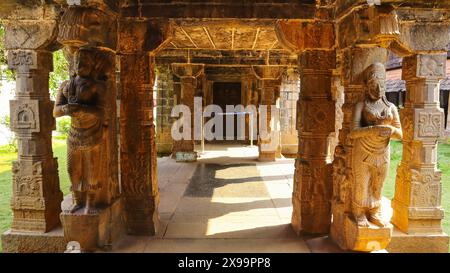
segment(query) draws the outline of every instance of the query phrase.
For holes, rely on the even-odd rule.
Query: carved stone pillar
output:
[[[11,112],[11,128],[16,134],[18,141],[18,161],[13,163],[13,194],[12,207],[14,216],[12,226],[12,230],[47,232],[59,224],[60,203],[62,199],[62,194],[59,188],[59,182],[57,170],[57,162],[52,153],[51,138],[51,132],[55,127],[55,120],[52,115],[53,102],[49,99],[48,85],[49,73],[52,69],[52,52],[44,51],[18,50],[9,52],[8,57],[9,66],[16,71],[16,98],[10,102]]]
[[[159,221],[157,208],[159,203],[159,194],[157,184],[156,162],[155,129],[153,122],[153,100],[154,62],[149,53],[144,52],[139,54],[125,54],[120,57],[121,93],[121,111],[120,115],[121,133],[121,175],[122,189],[125,206],[125,211],[128,234],[154,235]]]
[[[300,55],[299,66],[301,86],[300,97],[297,103],[297,129],[299,136],[298,154],[295,165],[296,169],[294,179],[294,186],[292,199],[293,209],[291,224],[296,233],[328,233],[331,221],[331,169],[327,160],[329,156],[328,152],[329,138],[335,131],[335,103],[332,91],[332,74],[336,64],[336,54],[333,49],[336,43],[335,28],[335,22],[325,21],[315,22],[281,21],[277,23],[275,28],[278,40],[284,47]]]
[[[437,53],[435,54],[419,54],[405,57],[403,61],[403,78],[406,82],[407,92],[405,107],[400,112],[403,129],[403,157],[397,171],[395,194],[392,204],[393,212],[392,223],[400,230],[412,236],[435,235],[443,237],[440,243],[436,241],[431,247],[435,250],[447,252],[448,236],[445,241],[442,231],[441,222],[444,217],[444,212],[441,205],[441,172],[437,167],[437,141],[444,135],[444,114],[439,105],[439,81],[445,77],[447,53]]]
[[[78,103],[82,100],[81,93],[85,96],[91,92],[96,92],[96,99],[88,102],[89,107],[102,108],[104,113],[100,121],[101,125],[99,129],[101,138],[95,146],[101,151],[97,153],[85,152],[92,148],[79,148],[80,143],[91,143],[86,139],[89,134],[77,134],[75,129],[71,128],[68,140],[68,157],[76,157],[81,150],[85,151],[79,159],[83,167],[68,166],[69,172],[80,172],[84,178],[80,181],[70,174],[72,186],[77,183],[87,183],[83,180],[95,180],[96,186],[89,185],[88,194],[94,195],[95,210],[89,211],[83,209],[73,210],[72,206],[82,197],[72,187],[73,195],[65,198],[62,208],[61,218],[64,230],[64,236],[67,241],[78,241],[83,251],[93,251],[97,249],[107,249],[111,247],[114,241],[124,233],[124,226],[122,214],[122,204],[119,191],[118,168],[118,153],[116,112],[116,90],[115,67],[117,39],[116,13],[106,8],[71,6],[63,13],[59,27],[58,42],[62,44],[69,53],[69,57],[74,59],[69,60],[72,65],[77,61],[82,65],[91,69],[89,76],[84,76],[83,80],[89,84],[81,84],[77,83],[76,67],[71,67],[71,79],[68,84],[64,83],[60,89],[58,96],[64,96],[64,88],[73,83],[75,88],[68,87],[68,93],[78,90],[69,97],[57,102],[68,107],[68,103]],[[87,161],[89,157],[96,162],[95,176],[85,164],[94,164]],[[91,59],[90,66],[87,66],[87,55]],[[84,120],[80,119],[76,121],[83,125]],[[79,54],[88,54],[82,59]],[[86,144],[87,147],[95,147],[90,144]],[[78,160],[71,163],[77,164]],[[56,107],[54,113],[58,112]],[[93,90],[91,86],[96,86]]]
[[[330,164],[327,160],[328,154],[328,137],[335,132],[335,103],[332,98],[331,90],[332,82],[332,73],[335,66],[336,58],[335,51],[318,50],[304,51],[299,58],[299,64],[301,84],[300,96],[297,107],[297,129],[299,133],[299,144],[298,155],[295,165],[296,169],[294,178],[293,203],[292,226],[297,233],[303,232],[310,233],[328,233],[331,221],[331,189]]]
[[[130,235],[153,235],[157,232],[159,225],[159,217],[158,213],[159,195],[157,183],[157,164],[153,110],[153,87],[155,76],[154,72],[155,64],[154,55],[152,51],[163,45],[167,35],[166,25],[144,20],[137,21],[133,20],[119,20],[120,80],[121,84],[120,97],[120,165],[122,192],[127,231]]]
[[[260,108],[259,119],[260,122],[264,122],[267,124],[259,124],[258,144],[259,152],[258,161],[275,161],[276,157],[281,157],[281,149],[279,139],[280,137],[278,120],[279,122],[278,112],[272,113],[273,110],[277,110],[276,102],[280,95],[281,76],[285,68],[282,66],[258,65],[252,66],[254,74],[260,82],[261,87],[259,97],[259,110]],[[267,111],[265,118],[261,116],[261,105],[266,106]],[[262,129],[266,126],[266,133]],[[268,134],[265,136],[262,134]]]
[[[197,155],[194,149],[195,148],[194,129],[194,122],[201,122],[194,119],[194,99],[197,87],[197,78],[204,73],[204,64],[172,63],[172,70],[174,75],[180,78],[181,88],[181,94],[180,103],[189,107],[191,114],[190,118],[191,130],[191,139],[185,139],[174,141],[173,148],[173,156],[175,156],[176,160],[180,162],[188,162],[197,160]]]
[[[2,237],[4,252],[36,252],[61,251],[64,246],[61,236],[48,237],[47,233],[54,230],[60,223],[59,216],[61,209],[62,194],[59,184],[57,159],[53,157],[52,148],[52,132],[55,128],[55,120],[52,113],[54,103],[50,100],[49,91],[49,74],[53,69],[53,59],[52,52],[48,50],[55,43],[56,22],[52,20],[33,21],[29,20],[19,21],[14,20],[5,22],[6,29],[5,46],[8,50],[8,66],[15,71],[16,79],[16,89],[15,98],[10,101],[10,107],[11,129],[16,135],[18,143],[18,159],[12,165],[12,195],[11,206],[13,213],[11,230],[7,231]]]
[[[158,155],[165,155],[170,154],[172,150],[173,140],[171,134],[171,128],[174,120],[171,116],[171,111],[174,105],[175,97],[174,91],[173,76],[170,70],[170,65],[160,65],[156,68],[159,73],[157,77],[157,81],[154,86],[156,87],[156,115],[155,119],[156,129],[156,139],[155,139]]]

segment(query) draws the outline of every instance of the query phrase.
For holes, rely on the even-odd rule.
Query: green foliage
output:
[[[6,51],[4,47],[4,39],[5,31],[4,27],[0,24],[0,86],[1,84],[1,80],[5,79],[5,80],[9,81],[13,81],[15,80],[15,76],[14,72],[7,67],[7,58]]]
[[[71,123],[71,118],[69,117],[60,117],[62,118],[58,118],[57,121],[56,131],[64,135],[67,135],[69,131]]]
[[[9,115],[5,115],[5,116],[0,117],[0,124],[6,126],[4,127],[10,128],[10,117]]]
[[[0,146],[0,234],[2,234],[11,227],[12,217],[12,212],[10,204],[12,193],[12,177],[11,166],[13,161],[17,160],[17,152],[10,152],[7,147]],[[70,182],[67,170],[67,149],[65,141],[54,139],[52,140],[53,147],[53,154],[58,160],[58,170],[60,187],[64,195],[70,194]],[[0,255],[2,251],[1,240],[0,241]]]
[[[12,136],[8,136],[8,144],[0,147],[0,153],[3,152],[17,152],[18,148],[17,143],[17,139],[15,135],[13,134]],[[10,128],[10,117],[9,115],[5,115],[0,117],[0,124],[7,128]]]
[[[65,81],[69,79],[69,65],[66,59],[65,58],[62,50],[58,50],[53,53],[53,72],[50,73],[49,83],[50,95],[52,99],[56,99],[56,94],[61,84]]]

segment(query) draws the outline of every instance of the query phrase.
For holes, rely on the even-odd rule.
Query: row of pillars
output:
[[[277,158],[281,157],[281,151],[279,143],[279,133],[276,131],[279,129],[276,123],[276,117],[272,115],[272,105],[275,106],[280,95],[281,77],[285,69],[284,66],[259,65],[251,67],[255,77],[260,83],[261,88],[256,107],[263,105],[267,106],[266,125],[268,136],[263,138],[259,137],[258,141],[259,151],[259,161],[273,161]],[[195,151],[194,128],[195,113],[194,98],[196,92],[198,76],[204,75],[204,64],[190,63],[173,63],[171,67],[173,74],[180,79],[181,91],[180,104],[187,106],[190,110],[191,116],[190,130],[191,134],[191,140],[175,140],[173,143],[173,155],[177,161],[184,162],[189,162],[197,160],[197,152]],[[258,116],[252,116],[254,123],[258,124]]]
[[[150,21],[130,21],[120,22],[121,31],[98,33],[104,35],[119,33],[119,46],[109,44],[108,37],[95,37],[94,33],[77,30],[92,27],[83,15],[100,12],[94,9],[73,9],[68,10],[65,25],[60,42],[69,47],[75,41],[79,44],[95,44],[96,50],[105,51],[114,59],[117,47],[120,51],[120,147],[119,154],[114,140],[118,130],[113,124],[109,129],[106,169],[112,198],[122,199],[123,213],[113,216],[119,218],[124,215],[127,233],[137,235],[154,235],[158,228],[158,210],[159,196],[157,182],[156,159],[153,118],[154,53],[155,47],[146,48],[147,31],[156,29]],[[296,233],[329,233],[331,218],[332,171],[329,140],[339,134],[339,145],[345,147],[354,105],[363,99],[364,91],[359,75],[369,65],[384,58],[385,49],[369,44],[355,46],[351,43],[347,47],[336,49],[311,49],[299,51],[299,67],[302,85],[298,105],[297,127],[299,134],[299,150],[295,165],[292,224]],[[10,39],[8,58],[9,66],[16,71],[16,97],[11,103],[11,128],[17,134],[19,146],[18,159],[13,165],[13,232],[29,232],[46,233],[59,225],[62,196],[60,189],[56,161],[53,157],[51,145],[51,132],[56,127],[51,111],[53,106],[48,93],[48,76],[52,68],[52,51],[57,27],[55,27],[41,45],[30,44],[27,37],[17,37],[18,41]],[[444,216],[441,205],[441,174],[437,167],[437,142],[443,134],[444,122],[443,112],[439,107],[439,81],[445,77],[446,45],[438,50],[417,50],[404,58],[403,75],[407,88],[405,108],[401,112],[403,132],[403,159],[397,171],[396,190],[392,206],[394,210],[392,222],[399,230],[411,236],[437,235],[445,237],[442,245],[448,244],[448,237],[442,235],[441,223]],[[273,106],[279,91],[279,78],[275,69],[264,67],[254,71],[263,83],[259,103]],[[192,106],[196,78],[202,68],[183,65],[175,70],[182,82],[182,104]],[[109,70],[109,97],[111,121],[116,118],[115,100],[116,92],[112,66]],[[184,142],[174,145],[182,151],[192,151],[193,142]],[[101,14],[106,28],[115,26],[107,14]],[[45,25],[34,22],[38,27],[37,35],[46,35]],[[120,153],[120,193],[118,191],[117,158]],[[273,158],[277,151],[266,151],[260,153],[263,158]],[[163,34],[157,32],[153,37],[162,44],[164,40]],[[333,41],[334,35],[321,35]],[[7,30],[7,37],[15,32]],[[6,251],[13,251],[5,244]],[[71,19],[82,18],[71,23]]]
[[[58,224],[62,194],[59,187],[56,161],[53,157],[51,147],[51,132],[54,126],[51,110],[53,106],[48,93],[48,75],[51,70],[52,52],[19,50],[9,52],[9,65],[16,70],[16,98],[11,102],[12,130],[17,134],[19,150],[18,160],[13,165],[14,195],[12,206],[14,214],[12,229],[47,232]],[[446,54],[422,54],[404,58],[403,76],[407,84],[407,100],[401,113],[404,135],[404,149],[402,161],[397,172],[396,190],[393,202],[394,213],[392,221],[400,230],[409,233],[414,232],[437,233],[442,232],[441,221],[444,215],[441,206],[441,193],[440,172],[437,168],[437,141],[443,133],[443,113],[439,106],[439,80],[445,77]],[[296,232],[327,233],[331,222],[331,167],[327,152],[329,134],[335,132],[335,102],[332,95],[332,73],[336,56],[334,51],[312,51],[300,55],[302,90],[298,104],[299,156],[296,161],[296,169],[293,196],[293,209],[292,223]],[[157,215],[158,193],[156,182],[156,159],[154,146],[151,95],[153,80],[150,76],[138,77],[137,67],[152,71],[154,64],[148,54],[121,55],[121,133],[122,195],[124,200],[129,232],[133,234],[154,233]],[[196,77],[202,72],[200,65],[174,65],[183,68],[173,70],[182,82],[182,103],[192,108]],[[278,79],[267,76],[267,70],[263,80],[261,102],[268,105],[273,103],[277,93]],[[344,140],[349,127],[351,105],[356,102],[361,90],[347,93],[344,108],[344,124],[340,140]],[[193,142],[182,141],[179,145],[181,151],[193,151]],[[324,61],[319,67],[313,61],[319,54]],[[28,178],[39,183],[36,188],[26,183]],[[137,181],[148,181],[148,184],[132,187]],[[430,63],[436,64],[435,71],[427,70]],[[269,155],[261,153],[264,157],[275,157],[275,151]],[[136,173],[145,174],[149,177],[135,177]],[[147,170],[135,172],[137,168]],[[358,56],[364,53],[355,52]]]

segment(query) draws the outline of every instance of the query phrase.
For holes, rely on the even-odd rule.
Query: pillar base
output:
[[[166,156],[171,154],[172,152],[172,147],[173,149],[172,143],[156,143],[156,147],[158,156],[161,155]]]
[[[277,156],[277,152],[273,151],[275,152],[259,152],[258,161],[265,162],[271,162],[276,161]]]
[[[281,154],[284,156],[290,158],[296,158],[298,154],[298,144],[284,144],[282,145]]]
[[[2,245],[4,253],[63,253],[66,248],[66,244],[62,227],[58,226],[49,232],[45,233],[33,232],[24,232],[8,230],[2,235]]]
[[[197,161],[197,156],[198,158],[197,152],[175,152],[175,156],[176,162],[193,162]]]
[[[393,226],[390,224],[384,227],[378,227],[369,222],[369,227],[361,227],[357,225],[353,218],[347,215],[344,221],[344,230],[346,242],[346,246],[340,246],[341,248],[357,251],[369,252],[382,250],[386,248],[389,243],[391,239],[392,235]]]
[[[111,206],[105,208],[101,208],[98,213],[87,215],[83,213],[83,208],[73,213],[68,212],[72,203],[72,198],[68,195],[62,203],[62,212],[60,216],[64,231],[64,237],[67,242],[76,241],[80,244],[82,252],[83,251],[107,250],[112,247],[112,243],[126,233],[123,219],[122,218],[122,203],[120,199],[116,200]]]
[[[394,229],[391,241],[387,247],[387,250],[392,253],[449,253],[449,237],[446,233],[412,234],[407,234],[401,231],[394,227]]]

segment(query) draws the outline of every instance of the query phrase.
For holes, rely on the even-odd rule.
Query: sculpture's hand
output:
[[[393,126],[389,125],[379,125],[378,127],[377,125],[378,131],[378,136],[383,137],[391,137],[395,129]]]
[[[63,111],[64,111],[66,115],[72,115],[80,110],[81,106],[78,104],[67,104],[63,106]]]

